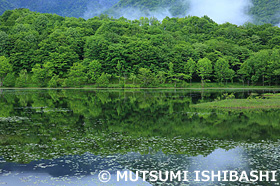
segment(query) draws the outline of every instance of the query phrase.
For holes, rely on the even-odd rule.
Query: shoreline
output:
[[[234,89],[241,90],[239,89],[246,90],[265,90],[263,89],[272,90],[280,90],[280,86],[279,88],[266,88],[268,87],[260,88],[244,88],[240,87],[236,88],[227,88],[219,87],[195,88],[163,88],[159,87],[153,88],[93,88],[89,87],[77,88],[48,88],[34,87],[16,88],[12,88],[7,87],[3,88],[0,88],[0,90],[31,90],[35,89],[46,90],[68,90],[66,89],[72,90],[70,89],[76,90],[74,89],[81,90],[120,90],[132,90],[134,89],[139,90],[143,89],[144,90],[154,90],[152,89],[159,90],[236,90]]]

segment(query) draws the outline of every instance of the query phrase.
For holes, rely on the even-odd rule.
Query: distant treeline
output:
[[[239,26],[228,23],[219,25],[206,16],[202,18],[195,17],[175,18],[166,18],[162,21],[152,18],[143,18],[131,21],[124,18],[114,19],[104,15],[87,20],[33,12],[26,9],[18,9],[11,11],[6,11],[0,18],[0,80],[3,85],[9,87],[21,87],[30,85],[55,87],[60,86],[68,87],[87,84],[96,84],[102,86],[112,83],[124,83],[139,84],[143,86],[157,86],[158,84],[171,83],[175,84],[196,81],[201,81],[202,85],[207,81],[223,83],[230,81],[246,83],[251,85],[255,84],[274,85],[278,83],[280,75],[280,28],[270,24],[256,25],[249,23]]]

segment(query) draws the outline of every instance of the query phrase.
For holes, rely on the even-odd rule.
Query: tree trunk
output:
[[[263,85],[264,87],[264,74],[262,77]]]
[[[0,87],[4,86],[3,85],[2,78],[0,76]]]

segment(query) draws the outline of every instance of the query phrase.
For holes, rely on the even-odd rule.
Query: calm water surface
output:
[[[117,171],[131,171],[135,173],[142,170],[151,171],[184,171],[207,170],[211,171],[226,170],[243,170],[248,172],[252,170],[277,170],[277,180],[280,180],[280,109],[242,111],[195,109],[190,106],[199,103],[212,101],[226,93],[233,93],[236,99],[244,99],[251,95],[257,96],[267,92],[274,93],[278,91],[258,91],[238,90],[234,91],[218,90],[193,91],[187,90],[144,90],[140,91],[120,90],[23,90],[1,90],[0,95],[0,185],[18,186],[37,185],[167,185],[279,185],[279,182],[263,182],[247,183],[231,182],[196,182],[190,179],[190,182],[179,182],[175,181],[163,182],[145,182],[141,179],[137,182],[117,181],[116,175]],[[101,170],[108,170],[111,174],[111,181],[105,183],[99,182],[98,175]],[[188,176],[192,178],[192,173]]]

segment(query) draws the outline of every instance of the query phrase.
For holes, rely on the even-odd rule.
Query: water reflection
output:
[[[112,178],[109,185],[158,185],[160,182],[154,183],[155,182],[148,183],[139,178],[138,182],[126,182],[122,180],[118,182],[116,172],[129,170],[133,172],[138,170],[155,171],[164,170],[171,171],[189,171],[189,182],[169,183],[169,184],[174,185],[188,184],[195,185],[209,185],[214,184],[219,185],[218,181],[210,182],[201,182],[195,181],[194,171],[202,171],[207,170],[211,171],[242,170],[248,171],[253,170],[257,170],[255,166],[251,161],[255,161],[258,159],[256,154],[252,154],[251,150],[255,149],[256,146],[261,147],[260,144],[255,144],[246,149],[239,147],[230,150],[218,149],[214,150],[212,153],[205,157],[201,155],[195,156],[194,157],[185,155],[167,155],[161,152],[154,154],[141,155],[140,153],[128,153],[124,155],[121,154],[104,157],[93,155],[88,153],[80,156],[66,156],[62,158],[51,160],[46,160],[34,161],[27,164],[9,163],[4,160],[1,160],[1,172],[0,176],[2,184],[15,185],[50,185],[55,183],[57,185],[100,185],[100,181],[98,179],[98,173],[103,170],[107,170],[111,172]],[[278,149],[273,149],[279,151],[279,146]],[[253,155],[254,157],[249,157]],[[168,182],[163,183],[168,184]]]
[[[238,168],[244,170],[249,168],[245,161],[247,158],[243,156],[243,151],[240,147],[226,151],[222,149],[217,149],[209,155],[205,157],[201,156],[191,157],[184,155],[166,155],[161,152],[154,154],[146,155],[142,155],[138,153],[129,153],[125,155],[116,155],[105,157],[96,156],[91,154],[85,154],[81,156],[66,156],[62,158],[51,160],[34,161],[27,164],[8,163],[6,162],[1,164],[2,171],[0,179],[9,185],[21,185],[18,183],[27,182],[31,184],[35,182],[40,184],[44,182],[49,184],[54,181],[58,183],[71,183],[76,184],[79,179],[79,183],[94,183],[98,182],[97,174],[103,170],[109,170],[112,175],[112,179],[111,183],[117,184],[116,171],[129,170],[133,171],[142,170],[146,170],[150,171],[155,170],[165,170],[174,171],[185,170],[191,172],[201,170],[235,170]],[[140,178],[138,184],[139,184],[141,179]]]
[[[225,91],[209,91],[199,92],[182,90],[178,91],[97,91],[75,90],[28,90],[14,91],[4,90],[0,96],[0,158],[0,184],[17,185],[49,185],[55,183],[59,185],[101,185],[97,178],[97,174],[102,170],[109,170],[112,174],[112,182],[104,185],[157,185],[161,183],[150,183],[140,182],[134,183],[116,182],[116,171],[129,170],[135,172],[139,170],[166,170],[170,171],[187,170],[191,172],[195,170],[279,170],[279,155],[280,113],[278,109],[262,111],[235,111],[199,110],[189,106],[193,104],[211,101],[222,95]],[[252,91],[233,91],[237,99],[248,97]],[[169,182],[163,184],[178,185],[183,183]],[[192,182],[191,185],[203,185],[199,182]],[[264,185],[272,185],[275,183],[257,183]],[[206,184],[223,184],[215,182]],[[261,95],[262,91],[256,93]]]

